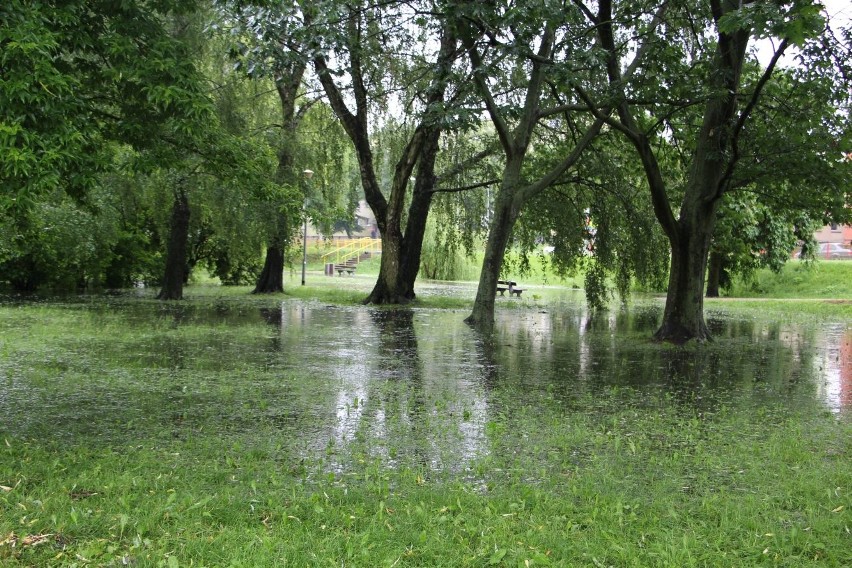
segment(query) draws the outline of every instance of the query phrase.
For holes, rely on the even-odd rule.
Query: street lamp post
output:
[[[307,203],[308,205],[307,186],[306,188],[305,197],[304,201],[303,212],[305,216],[304,218],[303,235],[303,261],[301,281],[301,285],[304,286],[306,281],[307,250]],[[302,172],[306,180],[306,187],[312,177],[314,172],[311,170],[307,169]]]

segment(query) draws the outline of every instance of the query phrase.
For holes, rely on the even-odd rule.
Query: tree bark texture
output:
[[[709,298],[714,298],[719,297],[723,270],[723,264],[724,258],[718,251],[712,250],[709,257],[707,276],[707,283],[705,296]]]
[[[410,300],[416,297],[414,287],[420,268],[423,242],[425,237],[426,227],[433,197],[434,175],[430,176],[425,172],[421,162],[415,189],[409,209],[402,246],[403,252],[400,262],[400,269],[398,286],[402,295]],[[434,172],[434,153],[431,167],[428,171]]]
[[[704,319],[703,308],[704,286],[708,252],[715,220],[715,212],[704,212],[694,224],[681,219],[678,239],[671,240],[671,256],[668,289],[662,324],[653,337],[657,340],[681,344],[692,339],[701,341],[710,339],[710,335]]]
[[[514,190],[510,188],[500,189],[494,208],[493,217],[490,224],[483,262],[481,269],[477,292],[471,314],[466,318],[465,322],[482,332],[487,334],[493,331],[495,318],[494,314],[496,289],[505,254],[513,227],[519,213],[520,207],[514,198]],[[511,179],[508,183],[514,183]]]
[[[190,216],[190,209],[187,194],[182,190],[175,196],[170,223],[170,229],[163,283],[157,299],[166,300],[181,300],[187,270],[186,266]]]
[[[263,268],[252,294],[265,293],[274,293],[283,292],[284,249],[280,243],[269,244],[267,249]]]

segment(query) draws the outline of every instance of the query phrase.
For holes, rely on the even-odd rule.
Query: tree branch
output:
[[[784,38],[780,44],[759,80],[746,106],[740,114],[734,127],[731,140],[732,154],[731,158],[728,162],[725,173],[719,183],[716,197],[720,197],[729,188],[734,169],[740,158],[739,138],[746,122],[757,104],[763,89],[770,79],[778,61],[785,51],[789,44],[788,38]]]
[[[473,38],[466,34],[462,41],[466,49],[471,62],[474,81],[484,100],[488,112],[494,124],[499,139],[504,151],[508,155],[512,150],[509,128],[500,112],[485,78],[484,70],[482,68],[483,63],[481,56],[474,43]]]
[[[455,188],[435,188],[430,191],[430,193],[455,193],[462,192],[489,186],[498,185],[500,181],[498,178],[486,181]]]
[[[637,149],[647,177],[655,214],[667,236],[673,241],[679,239],[676,219],[669,200],[659,166],[647,136],[641,131],[625,100],[623,78],[620,73],[614,37],[612,15],[612,0],[600,0],[598,16],[598,36],[602,46],[609,53],[606,67],[610,87],[618,93],[620,99],[616,106],[620,121],[625,129],[631,133],[628,137]],[[656,13],[654,22],[657,26],[662,20],[662,14],[668,3],[664,3]],[[628,71],[633,72],[638,68],[638,59],[635,58]],[[637,55],[647,53],[644,45],[637,50]],[[646,43],[651,40],[646,37]]]
[[[469,167],[496,153],[496,148],[492,146],[477,153],[463,161],[455,165],[451,168],[436,177],[436,182],[442,182],[452,177],[461,173]]]
[[[589,127],[580,139],[575,144],[573,149],[565,159],[560,163],[535,182],[525,187],[518,192],[520,197],[524,202],[533,197],[551,185],[572,166],[578,161],[584,151],[598,135],[605,122],[604,118],[597,118],[593,124]]]

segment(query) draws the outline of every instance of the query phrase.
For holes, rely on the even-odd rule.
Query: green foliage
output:
[[[477,269],[473,264],[469,255],[459,248],[459,241],[457,236],[450,237],[447,233],[452,229],[445,227],[440,229],[434,218],[430,218],[424,238],[421,256],[420,276],[427,279],[466,281],[475,280],[478,275]]]
[[[601,308],[607,305],[613,285],[623,300],[628,298],[632,286],[655,288],[667,277],[668,259],[668,245],[654,218],[650,202],[646,197],[644,175],[624,142],[617,137],[606,134],[599,137],[571,173],[540,196],[532,200],[521,215],[514,233],[514,242],[527,253],[541,250],[541,245],[550,245],[554,250],[549,257],[553,272],[562,277],[580,273],[584,274],[586,291],[591,306]],[[551,144],[537,144],[531,163],[531,171],[539,171],[560,158],[560,154],[567,151],[563,144],[551,140]],[[669,174],[676,175],[676,166]]]
[[[825,21],[821,13],[822,5],[812,0],[799,0],[785,3],[757,2],[741,5],[739,9],[729,11],[721,17],[718,23],[719,30],[725,33],[732,33],[738,30],[747,30],[757,38],[786,38],[796,45],[803,45],[807,39],[814,37],[824,30]]]
[[[95,220],[92,214],[79,208],[66,196],[59,194],[52,199],[40,201],[31,207],[24,222],[17,225],[21,231],[11,243],[14,248],[9,260],[0,264],[4,279],[20,290],[32,290],[50,278],[58,280],[61,285],[72,288],[80,284],[74,277],[93,272],[97,264],[99,248],[98,233],[105,228]]]
[[[4,191],[0,209],[20,246],[4,248],[0,261],[8,268],[18,266],[15,277],[3,275],[17,286],[101,284],[126,286],[138,279],[151,280],[165,236],[164,220],[175,186],[191,178],[197,193],[212,183],[197,176],[220,180],[232,190],[260,185],[270,176],[269,153],[254,143],[223,131],[214,114],[197,64],[201,56],[200,21],[193,2],[139,1],[116,4],[93,2],[55,5],[13,1],[0,7],[2,62],[10,80],[2,82],[0,101],[0,178]],[[77,239],[73,225],[53,222],[57,211],[88,220],[88,238]],[[207,239],[209,216],[197,215],[196,245]],[[61,247],[43,235],[54,226],[69,240]],[[155,198],[134,194],[154,189]],[[75,198],[73,203],[57,194],[63,191]],[[29,279],[17,273],[32,268]],[[51,262],[54,257],[66,258],[67,262]],[[77,246],[89,251],[85,256]]]
[[[595,311],[602,311],[607,309],[610,299],[611,292],[607,284],[607,272],[601,263],[593,259],[586,260],[586,266],[584,282],[584,289],[589,307]]]
[[[746,281],[757,268],[767,267],[778,272],[797,243],[805,242],[806,254],[815,229],[826,223],[845,223],[851,220],[847,194],[836,189],[852,184],[852,166],[842,161],[840,149],[849,146],[849,116],[837,110],[849,101],[838,92],[840,86],[828,74],[815,74],[812,65],[819,67],[819,56],[812,54],[807,68],[779,69],[766,86],[764,95],[753,111],[740,140],[741,154],[732,188],[722,201],[712,249],[724,256],[724,270],[727,275],[741,275]],[[754,81],[758,71],[751,69],[748,80]]]
[[[93,183],[97,173],[109,166],[110,158],[104,151],[106,141],[115,140],[145,148],[168,137],[173,143],[191,145],[195,129],[211,115],[199,78],[182,43],[172,37],[162,24],[164,18],[192,8],[192,3],[149,2],[142,0],[115,4],[94,1],[73,3],[38,3],[11,0],[0,7],[0,61],[5,71],[0,88],[0,179],[4,187],[2,209],[27,207],[37,196],[60,187],[78,196]]]
[[[306,168],[315,172],[309,181],[300,179],[299,183],[304,184],[304,191],[308,198],[308,217],[321,234],[330,236],[341,223],[353,230],[356,223],[355,212],[363,195],[357,163],[351,143],[331,108],[323,102],[317,102],[308,109],[300,123],[295,143],[297,148],[295,169],[301,178],[301,172]]]

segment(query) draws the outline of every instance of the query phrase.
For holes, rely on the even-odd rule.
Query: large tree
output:
[[[667,236],[671,251],[667,299],[662,323],[655,335],[656,339],[677,342],[710,337],[703,317],[703,297],[708,257],[719,211],[725,195],[737,187],[737,171],[747,155],[754,167],[762,161],[745,143],[755,112],[762,101],[768,84],[774,79],[778,60],[793,43],[807,47],[807,37],[816,37],[823,28],[818,6],[807,0],[781,4],[716,0],[691,6],[669,3],[656,7],[600,0],[596,10],[576,0],[594,30],[603,56],[608,87],[599,100],[576,86],[599,118],[604,118],[631,141],[644,168],[657,221]],[[623,71],[623,60],[633,52],[628,37],[646,33],[648,26],[658,26],[663,32],[650,46],[652,51],[645,73],[632,82]],[[683,179],[672,178],[660,165],[659,148],[669,142],[673,132],[689,141]],[[774,37],[779,39],[770,62],[758,73],[748,74],[749,44],[754,37]],[[821,73],[803,75],[789,86],[794,90],[821,84],[829,73],[824,67]],[[834,167],[833,153],[828,151],[817,160],[809,159],[811,166],[826,169]],[[841,83],[828,88],[833,101],[838,102]],[[601,111],[614,104],[616,112],[613,118]],[[792,164],[775,164],[794,176]],[[702,109],[693,122],[689,116],[694,108]]]
[[[301,114],[296,114],[296,104],[307,63],[301,59],[295,58],[290,60],[288,65],[279,67],[275,74],[274,81],[280,104],[281,116],[281,138],[278,152],[277,181],[282,184],[298,185],[293,168],[294,156],[293,143]],[[271,293],[283,291],[283,272],[285,257],[285,250],[291,239],[293,227],[292,223],[288,223],[287,211],[281,209],[281,205],[272,203],[271,207],[275,218],[267,243],[264,265],[255,287],[252,293]]]
[[[451,17],[458,23],[479,96],[490,119],[504,155],[503,169],[493,205],[481,274],[472,313],[465,321],[485,331],[493,329],[496,286],[513,227],[525,205],[565,177],[598,135],[607,118],[609,109],[604,108],[590,120],[572,113],[583,110],[584,104],[576,95],[559,88],[558,82],[574,83],[587,80],[586,66],[580,63],[592,59],[594,46],[579,23],[578,12],[560,7],[543,7],[535,3],[499,4],[487,5],[457,4]],[[539,161],[531,168],[531,146],[543,138],[536,132],[557,126],[567,131],[560,158],[550,163]],[[646,53],[644,42],[640,42],[633,61],[626,72],[630,77]]]
[[[305,53],[304,17],[297,2],[282,3],[277,6],[266,6],[262,3],[222,1],[220,5],[222,18],[232,37],[236,38],[232,50],[239,70],[254,79],[272,78],[279,103],[279,116],[277,144],[278,162],[276,180],[281,186],[300,187],[301,173],[297,170],[298,136],[299,124],[312,103],[304,98],[303,79],[310,60]],[[267,239],[264,265],[252,293],[271,293],[283,291],[283,273],[286,249],[292,238],[297,224],[281,203],[270,200],[266,205],[270,221]]]
[[[456,38],[448,26],[436,27],[430,37],[438,47],[437,54],[429,58],[427,42],[414,43],[411,32],[427,34],[427,27],[411,26],[414,19],[421,25],[430,7],[426,6],[420,15],[405,3],[362,3],[340,5],[338,11],[324,15],[313,14],[310,25],[318,30],[312,49],[314,69],[331,105],[353,143],[358,161],[365,198],[376,218],[383,242],[379,277],[365,304],[405,303],[414,298],[414,283],[420,267],[420,254],[435,183],[435,162],[442,125],[445,121],[448,84],[456,54]],[[393,101],[404,105],[404,112],[414,120],[406,120],[400,130],[408,133],[387,185],[383,187],[374,155],[370,121],[378,117],[372,111]],[[415,46],[421,51],[414,57],[402,57]],[[401,99],[393,95],[392,87],[405,95]],[[410,194],[411,180],[416,168],[417,173]]]
[[[113,154],[118,143],[156,154],[161,167],[180,152],[163,152],[154,148],[196,146],[198,131],[212,113],[205,88],[185,42],[166,24],[194,11],[194,2],[152,2],[140,0],[117,3],[96,1],[35,3],[11,0],[0,5],[0,64],[4,71],[0,86],[0,215],[4,225],[13,227],[14,241],[32,236],[34,213],[43,200],[54,200],[58,190],[67,193],[90,212],[96,209],[85,200],[101,174],[114,166]],[[16,241],[0,257],[5,268],[32,264],[31,254],[40,255]],[[30,278],[27,285],[37,284]]]

